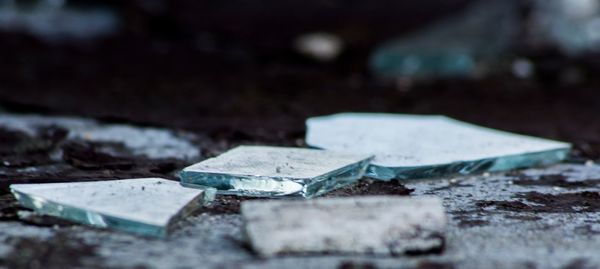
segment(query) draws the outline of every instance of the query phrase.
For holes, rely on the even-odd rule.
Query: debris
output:
[[[320,61],[325,62],[334,60],[342,51],[343,47],[343,43],[342,39],[337,36],[333,34],[327,33],[311,33],[300,36],[295,42],[295,46],[297,50],[301,53],[314,59]]]
[[[8,242],[3,243],[12,245],[12,249],[2,260],[2,266],[8,268],[98,268],[91,258],[95,258],[100,256],[96,246],[87,243],[81,239],[63,232],[59,232],[49,238],[44,239],[33,237],[14,238]]]
[[[0,129],[0,141],[2,141],[0,148],[0,157],[1,161],[0,166],[9,167],[23,167],[48,164],[52,162],[52,152],[55,151],[59,144],[67,135],[67,130],[51,126],[41,127],[37,129],[30,134],[17,130],[13,130],[2,126]]]
[[[231,194],[249,196],[300,196],[308,198],[318,196],[357,181],[362,177],[371,158],[369,154],[351,154],[309,149],[260,146],[240,146],[214,158],[206,160],[183,169],[180,175],[182,184],[186,186],[210,186],[218,189],[220,194]]]
[[[535,71],[535,67],[534,62],[533,64],[531,60],[524,58],[519,58],[521,59],[516,59],[512,64],[512,72],[514,76],[522,79],[526,79],[531,77],[534,75]]]
[[[379,76],[390,78],[407,77],[415,78],[450,77],[476,77],[500,64],[501,57],[507,53],[519,30],[518,1],[508,0],[478,1],[462,13],[434,24],[427,28],[412,35],[385,44],[376,50],[370,60],[371,69]]]
[[[494,208],[498,210],[521,212],[546,213],[571,213],[596,212],[600,212],[600,193],[589,191],[553,194],[532,191],[530,192],[516,194],[514,198],[527,201],[530,205],[518,200],[508,201],[477,201],[475,206],[482,208]]]
[[[84,8],[67,5],[65,0],[56,0],[52,1],[35,1],[34,4],[28,7],[23,7],[17,4],[18,1],[4,1],[0,2],[0,30],[7,31],[21,31],[26,32],[48,42],[55,43],[76,40],[86,40],[106,36],[114,33],[118,30],[120,21],[116,12],[110,9],[102,7],[92,7]]]
[[[584,53],[597,52],[600,44],[600,2],[596,0],[558,0],[554,1],[534,0],[528,32],[532,35],[528,38],[536,45],[553,45],[558,47],[565,53],[569,55],[580,55]]]
[[[363,263],[351,261],[345,261],[341,263],[340,263],[337,269],[377,269],[377,268],[374,264],[366,262]]]
[[[588,179],[575,181],[567,180],[567,177],[561,174],[550,174],[548,175],[542,175],[535,179],[525,176],[520,176],[519,179],[513,181],[514,184],[524,186],[547,186],[564,188],[568,189],[579,188],[594,188],[600,184],[600,179]]]
[[[142,178],[123,180],[69,183],[29,184],[15,184],[10,186],[12,192],[21,205],[32,209],[38,213],[62,218],[72,221],[103,228],[108,228],[150,236],[164,237],[168,235],[177,221],[191,213],[210,201],[214,198],[214,189],[207,188],[202,190],[182,187],[178,182],[157,178]]]
[[[67,139],[72,140],[80,140],[88,142],[97,142],[120,143],[133,154],[145,156],[152,159],[171,158],[183,160],[196,160],[200,155],[200,150],[184,135],[179,135],[167,129],[144,127],[137,127],[125,124],[103,124],[93,120],[83,118],[71,117],[63,117],[32,115],[22,115],[4,113],[0,115],[0,124],[3,128],[20,132],[34,137],[41,129],[50,126],[61,129],[68,133]]]
[[[311,146],[336,151],[369,154],[376,155],[367,171],[366,176],[383,180],[396,179],[423,178],[492,171],[500,171],[533,166],[553,164],[565,159],[570,149],[570,144],[566,143],[515,134],[473,125],[442,116],[364,113],[343,113],[327,116],[311,118],[307,120],[306,143]]]
[[[327,194],[328,197],[362,196],[367,195],[390,195],[407,196],[411,194],[414,190],[403,185],[400,180],[380,181],[381,180],[364,179],[354,184],[338,189]]]
[[[453,269],[456,267],[451,263],[445,263],[430,261],[421,261],[413,268],[416,269]]]
[[[446,223],[446,216],[440,199],[436,197],[423,196],[411,198],[388,196],[366,196],[349,198],[323,198],[312,200],[280,200],[244,201],[241,207],[242,215],[246,222],[245,231],[254,250],[262,256],[272,256],[280,254],[303,253],[349,253],[387,255],[397,255],[443,249],[444,240],[442,236]]]

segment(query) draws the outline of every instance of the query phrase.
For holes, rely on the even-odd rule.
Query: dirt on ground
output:
[[[517,200],[509,201],[480,201],[476,202],[476,206],[482,208],[493,208],[497,210],[520,212],[545,213],[568,213],[595,212],[600,211],[600,193],[593,191],[589,191],[555,194],[543,193],[532,191],[533,192],[518,193],[513,196]]]
[[[153,14],[128,1],[117,5],[121,13],[128,14],[123,31],[117,35],[92,42],[49,44],[20,33],[2,33],[0,37],[0,109],[15,112],[91,117],[105,121],[164,127],[189,131],[198,136],[203,158],[211,157],[238,144],[258,144],[304,146],[305,119],[312,116],[349,111],[430,114],[441,114],[488,127],[570,142],[574,145],[570,161],[600,160],[600,98],[599,57],[567,57],[554,50],[518,51],[510,57],[530,60],[534,66],[534,76],[525,79],[514,77],[509,70],[501,70],[492,76],[478,79],[433,79],[408,83],[402,80],[381,80],[367,69],[368,56],[380,43],[412,30],[437,16],[450,14],[468,2],[456,0],[437,5],[435,10],[411,7],[403,1],[392,1],[405,16],[395,12],[378,13],[374,10],[395,10],[373,6],[375,2],[348,1],[349,7],[342,11],[322,6],[336,1],[310,1],[288,7],[289,1],[274,5],[277,12],[267,12],[257,5],[234,9],[225,5],[175,1],[163,13]],[[18,218],[18,211],[24,211],[8,193],[8,184],[147,177],[175,178],[173,172],[189,164],[173,159],[153,160],[120,152],[122,145],[109,143],[91,143],[65,140],[67,130],[52,126],[43,127],[34,136],[0,127],[0,221],[15,221],[44,226],[71,226],[51,218]],[[451,212],[464,228],[485,225],[489,222],[476,216],[499,211],[530,213],[550,213],[595,212],[600,210],[599,193],[584,191],[556,194],[533,192],[516,193],[513,201],[477,201],[475,211]],[[3,263],[10,268],[39,268],[40,264],[62,268],[88,266],[84,259],[95,256],[94,247],[59,234],[52,240],[15,239],[15,249],[27,249],[26,253],[12,252]],[[347,47],[339,58],[331,62],[317,62],[295,52],[291,43],[301,33],[329,30],[347,40]],[[412,191],[396,181],[384,182],[365,181],[333,192],[328,196],[374,195],[409,195]],[[598,181],[568,182],[559,174],[533,179],[524,176],[513,183],[524,186],[553,186],[572,189],[597,186]],[[212,206],[201,212],[212,214],[236,214],[243,197],[219,196]],[[451,263],[420,263],[415,268],[455,268]],[[373,268],[368,264],[348,264],[339,268]],[[470,187],[459,182],[442,188]],[[582,262],[575,261],[568,268],[582,268]],[[53,158],[56,149],[64,152],[60,159]],[[535,216],[509,216],[535,221]],[[207,49],[206,36],[210,37],[212,49]],[[271,18],[265,14],[283,14]],[[44,169],[24,169],[37,166]]]
[[[514,77],[510,70],[498,70],[492,76],[475,79],[428,79],[409,83],[380,79],[368,69],[368,56],[383,42],[418,29],[428,22],[453,14],[471,1],[465,0],[441,1],[425,0],[433,5],[416,5],[397,1],[332,3],[309,1],[300,5],[291,1],[269,1],[266,5],[238,7],[190,1],[174,1],[151,13],[144,6],[129,1],[108,3],[123,19],[122,29],[114,35],[84,42],[47,43],[22,33],[1,32],[0,53],[0,106],[9,111],[33,113],[74,115],[95,118],[110,122],[122,122],[187,130],[196,134],[204,157],[210,157],[239,144],[303,145],[306,117],[351,111],[429,114],[442,114],[477,124],[514,132],[567,141],[574,144],[571,161],[583,162],[589,159],[600,159],[600,119],[597,115],[600,104],[600,79],[592,75],[600,69],[600,58],[589,55],[578,57],[565,56],[553,48],[516,48],[510,59],[528,59],[534,66],[534,74],[526,79]],[[105,152],[120,152],[119,144],[65,143],[66,130],[53,126],[42,128],[33,136],[0,127],[0,166],[9,167],[0,177],[0,191],[5,190],[5,179],[9,178],[15,182],[39,182],[94,178],[117,178],[137,176],[160,176],[172,178],[172,173],[186,164],[171,160],[152,161],[123,154],[115,157]],[[296,37],[318,30],[332,32],[347,42],[343,53],[331,62],[316,61],[299,54],[292,44]],[[43,165],[54,167],[40,172],[24,171],[18,168]],[[58,148],[64,152],[63,160],[53,160],[50,153]],[[214,42],[212,49],[204,49],[207,36]],[[189,10],[198,10],[192,17]]]
[[[591,178],[584,181],[568,181],[566,175],[556,174],[550,175],[543,175],[536,179],[534,179],[525,175],[519,175],[519,178],[513,181],[514,184],[524,186],[547,186],[563,188],[567,189],[586,188],[597,187],[600,183],[600,179],[593,179]]]

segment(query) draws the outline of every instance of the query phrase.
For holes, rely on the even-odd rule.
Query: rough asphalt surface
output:
[[[241,143],[303,146],[305,118],[345,111],[439,114],[497,129],[571,142],[575,145],[571,161],[600,160],[599,80],[596,75],[600,69],[598,57],[565,57],[552,48],[519,48],[516,57],[532,61],[536,70],[530,79],[515,78],[508,70],[495,77],[473,80],[437,80],[421,84],[381,83],[364,67],[371,52],[379,43],[412,31],[442,15],[453,13],[470,0],[421,0],[419,5],[404,1],[271,1],[259,6],[245,0],[230,6],[227,1],[169,1],[160,13],[148,12],[148,5],[127,1],[109,1],[124,17],[122,32],[114,37],[85,44],[48,45],[27,35],[2,33],[0,71],[0,105],[11,111],[75,115],[121,123],[134,123],[194,132],[194,136],[172,134],[197,146],[201,159],[214,156]],[[0,268],[410,268],[600,268],[598,253],[599,220],[598,167],[570,164],[506,174],[392,183],[362,181],[356,186],[336,191],[331,196],[386,194],[409,195],[433,194],[444,198],[450,221],[444,253],[405,257],[333,256],[292,256],[266,260],[256,258],[242,241],[239,202],[245,198],[220,197],[213,206],[182,223],[180,228],[169,240],[155,240],[90,228],[35,215],[15,205],[13,197],[6,193],[8,184],[158,176],[175,179],[175,172],[190,162],[171,158],[154,159],[137,155],[135,144],[88,140],[106,132],[79,136],[69,128],[55,124],[16,130],[0,125]],[[304,58],[289,45],[299,36],[316,30],[333,32],[345,40],[348,48],[332,63],[324,64]]]
[[[74,136],[73,127],[49,117],[39,119],[4,113],[0,156],[12,156],[11,162],[0,165],[0,268],[422,268],[599,268],[600,259],[596,252],[600,247],[600,166],[592,164],[561,164],[550,167],[512,171],[504,173],[422,180],[382,182],[364,179],[354,185],[332,192],[326,196],[389,195],[434,195],[442,198],[449,220],[444,250],[393,257],[318,255],[287,256],[265,259],[259,258],[249,249],[241,230],[243,222],[239,214],[239,205],[245,198],[221,196],[208,208],[185,220],[171,237],[165,240],[146,238],[122,233],[96,229],[48,217],[40,216],[18,206],[5,187],[13,183],[71,181],[99,178],[108,179],[142,176],[158,176],[175,179],[175,172],[190,161],[154,156],[137,152],[130,147],[135,141],[116,143],[86,135]],[[157,149],[167,147],[175,153],[176,149],[188,150],[170,140],[197,144],[200,139],[192,134],[171,134],[167,128],[146,133]],[[199,144],[212,152],[197,158],[204,158],[221,152],[232,145]],[[142,127],[128,126],[126,134],[145,131]],[[36,125],[31,130],[19,127],[28,124]],[[132,137],[116,133],[115,137]],[[100,130],[106,126],[98,122]],[[162,143],[159,137],[169,140]]]
[[[207,210],[181,223],[180,227],[169,239],[163,240],[146,238],[61,222],[33,220],[29,221],[0,221],[0,268],[61,268],[74,267],[97,268],[528,268],[599,268],[600,259],[596,252],[600,247],[600,199],[597,185],[576,184],[584,180],[595,179],[600,172],[600,165],[561,164],[542,169],[531,169],[498,174],[409,181],[404,185],[415,190],[409,195],[435,195],[443,198],[450,222],[446,235],[446,247],[443,253],[392,257],[319,255],[315,256],[289,256],[267,259],[257,258],[248,248],[241,233],[242,221],[238,213]],[[334,192],[332,196],[368,191],[364,180],[357,186]],[[563,203],[562,212],[547,212],[535,209],[553,203]],[[570,205],[567,198],[560,198],[565,194],[577,194],[585,197]],[[545,199],[531,200],[524,195],[531,192],[543,193]],[[564,180],[556,184],[546,182],[548,177],[563,175]],[[506,206],[498,202],[517,203],[521,206]],[[539,181],[540,185],[516,183],[525,180],[529,183]],[[396,186],[397,182],[375,183]],[[222,206],[223,199],[219,199],[216,206]]]

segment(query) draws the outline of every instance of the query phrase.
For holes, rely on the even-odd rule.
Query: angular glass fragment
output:
[[[409,252],[435,250],[443,247],[443,235],[446,222],[446,215],[440,198],[425,196],[417,197],[369,196],[368,197],[322,198],[311,200],[278,200],[246,201],[242,203],[241,212],[245,222],[244,228],[253,249],[262,256],[270,256],[289,253],[349,253],[391,255],[397,255]]]
[[[570,144],[566,143],[515,134],[477,126],[442,116],[433,116],[367,113],[344,113],[333,115],[307,119],[306,143],[311,146],[332,150],[376,155],[367,171],[366,176],[383,180],[398,179],[424,178],[457,174],[467,174],[486,171],[497,171],[556,163],[565,159],[570,149]]]
[[[429,27],[412,35],[385,44],[376,50],[370,59],[371,69],[377,74],[383,77],[405,77],[418,78],[441,77],[470,77],[479,75],[497,64],[502,55],[506,53],[519,30],[519,1],[509,0],[486,0],[478,1],[462,13],[436,23]]]
[[[311,149],[258,146],[240,146],[214,158],[209,159],[185,168],[180,174],[182,184],[189,187],[198,186],[210,186],[218,189],[219,193],[249,196],[260,196],[264,197],[277,196],[300,196],[308,198],[321,195],[330,191],[355,182],[362,177],[371,158],[369,154],[350,154]]]
[[[62,218],[72,221],[98,227],[119,230],[149,236],[165,237],[169,234],[178,220],[186,216],[213,199],[216,191],[210,188],[200,189],[193,189],[182,187],[179,182],[157,178],[134,179],[90,182],[36,184],[14,184],[10,186],[11,191],[22,206],[33,209],[38,213]]]

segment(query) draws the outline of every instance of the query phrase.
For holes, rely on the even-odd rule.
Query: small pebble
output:
[[[296,41],[295,44],[296,49],[301,53],[316,60],[323,61],[330,61],[335,59],[341,52],[343,48],[343,43],[342,39],[337,36],[333,34],[327,33],[311,33],[300,36]]]

